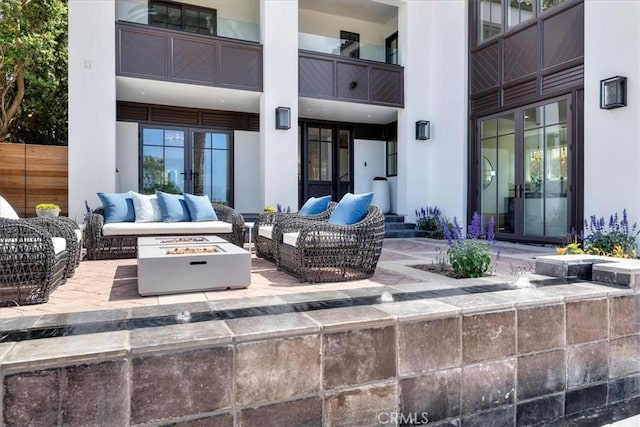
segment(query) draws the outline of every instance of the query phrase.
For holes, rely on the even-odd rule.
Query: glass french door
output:
[[[210,200],[233,205],[233,147],[231,133],[205,129],[150,126],[144,125],[141,130],[140,191],[147,194],[153,193],[157,190],[178,194],[186,192],[198,195],[209,195]]]
[[[567,235],[569,222],[570,156],[570,125],[569,116],[570,102],[568,98],[524,107],[479,120],[480,162],[480,193],[481,213],[487,219],[493,216],[496,222],[496,233],[499,237],[538,240],[563,238]]]
[[[317,197],[331,194],[333,200],[338,200],[351,189],[351,133],[350,129],[334,125],[303,124],[299,129],[300,134],[301,158],[299,163],[300,199],[301,204],[310,197]]]

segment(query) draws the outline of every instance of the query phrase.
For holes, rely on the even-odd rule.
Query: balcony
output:
[[[118,21],[116,25],[116,73],[120,76],[167,81],[171,82],[203,85],[251,91],[262,91],[262,46],[256,43],[215,36],[198,34],[135,23]]]
[[[347,43],[340,39],[306,33],[299,33],[299,96],[304,97],[363,103],[386,106],[404,107],[403,78],[404,68],[396,64],[399,56],[398,50],[378,45],[357,42]]]

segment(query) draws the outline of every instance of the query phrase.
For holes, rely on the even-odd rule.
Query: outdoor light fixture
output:
[[[626,96],[626,85],[627,77],[617,76],[605,79],[600,81],[600,109],[612,109],[626,106],[627,101]]]
[[[290,107],[277,107],[276,110],[276,126],[275,124],[276,129],[290,129],[291,125],[290,120]]]
[[[415,132],[415,138],[418,140],[426,140],[430,139],[430,122],[425,120],[418,120],[420,121],[416,121]]]

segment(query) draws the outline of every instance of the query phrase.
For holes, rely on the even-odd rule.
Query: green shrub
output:
[[[433,207],[429,207],[416,209],[415,213],[417,218],[416,225],[417,228],[426,232],[426,237],[443,240],[445,237],[443,230],[443,222],[448,227],[450,232],[453,232],[453,226],[446,217],[443,216],[441,210],[435,206]]]
[[[467,239],[464,238],[461,227],[458,226],[457,220],[454,216],[453,225],[453,233],[450,232],[446,224],[443,224],[444,235],[450,245],[447,252],[455,276],[459,278],[474,278],[483,276],[488,272],[491,266],[491,246],[495,241],[494,230],[495,222],[492,216],[485,233],[483,218],[476,212],[473,216],[472,222],[468,229]]]

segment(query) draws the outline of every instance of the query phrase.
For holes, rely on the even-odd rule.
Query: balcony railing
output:
[[[309,51],[334,55],[344,56],[356,59],[360,59],[397,65],[399,62],[399,50],[394,48],[387,48],[384,46],[373,44],[357,42],[352,42],[347,45],[341,43],[341,39],[314,34],[299,32],[298,35],[299,49]]]
[[[225,18],[219,16],[216,18],[215,29],[211,28],[209,32],[205,32],[201,31],[197,32],[178,28],[171,27],[168,29],[180,30],[186,33],[192,33],[208,35],[259,43],[260,41],[260,24]],[[156,28],[163,28],[163,27],[150,24],[149,11],[147,7],[137,6],[126,10],[122,7],[118,12],[118,19],[122,22],[127,22],[145,25]]]
[[[258,44],[214,36],[198,34],[127,22],[116,22],[116,57],[117,75],[131,77],[220,87],[252,91],[262,91],[262,46]]]

